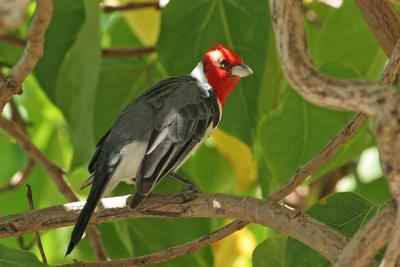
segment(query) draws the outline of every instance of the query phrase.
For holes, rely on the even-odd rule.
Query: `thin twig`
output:
[[[35,162],[31,159],[29,159],[24,168],[16,173],[14,175],[9,181],[8,184],[4,185],[0,187],[0,193],[2,193],[13,190],[23,183],[28,178],[35,166]]]
[[[156,51],[154,46],[147,46],[149,47],[129,48],[106,48],[102,49],[102,56],[105,57],[139,57]],[[0,41],[3,41],[16,46],[19,47],[24,47],[26,43],[24,39],[10,35],[0,35]]]
[[[5,67],[10,69],[11,67],[12,69],[12,64],[5,62],[1,60],[0,61],[0,67]]]
[[[242,222],[241,224],[231,223],[209,234],[185,244],[180,245],[168,248],[168,249],[148,255],[135,257],[136,258],[122,259],[102,262],[90,263],[83,263],[79,262],[71,264],[65,266],[76,267],[82,267],[86,266],[99,267],[126,266],[133,266],[148,265],[159,264],[170,260],[193,252],[199,250],[199,249],[219,240],[234,232],[241,230],[247,223]]]
[[[26,45],[26,40],[22,38],[15,36],[7,34],[0,34],[0,41],[2,41],[8,43],[17,47],[19,47],[24,48]]]
[[[43,263],[47,263],[47,259],[45,254],[40,236],[39,231],[37,231],[34,233],[38,248],[42,258]],[[31,186],[28,184],[27,185],[27,197],[30,209],[30,210],[34,210],[34,208],[32,192]]]
[[[18,127],[14,122],[11,122],[0,116],[0,128],[1,128],[16,140],[19,144],[25,151],[35,162],[43,167],[47,172],[50,176],[60,192],[70,201],[78,201],[79,199],[77,195],[73,192],[72,188],[63,176],[64,172],[63,170],[48,160],[47,158],[31,141]],[[89,227],[87,231],[88,236],[92,242],[94,248],[97,255],[99,259],[103,260],[107,260],[107,257],[99,236],[96,229],[93,227]]]
[[[115,6],[107,5],[104,6],[103,9],[104,12],[107,13],[118,11],[126,11],[139,9],[148,8],[160,9],[159,2],[160,1],[154,1],[152,2],[141,2],[143,3],[135,2],[129,3],[122,5]]]
[[[119,49],[115,48],[111,49],[102,49],[102,56],[105,57],[137,57],[145,55],[151,53],[155,52],[155,47],[151,46],[147,47],[130,49],[126,48],[127,49]]]
[[[312,248],[332,262],[338,257],[342,248],[347,244],[348,239],[332,228],[307,215],[296,212],[280,205],[269,203],[259,199],[219,194],[195,193],[189,193],[182,195],[170,194],[149,196],[140,210],[133,210],[129,208],[130,196],[117,197],[102,199],[99,207],[91,219],[91,223],[97,224],[112,220],[143,217],[156,217],[160,218],[171,217],[207,217],[230,218],[261,224],[282,232],[304,243]],[[74,224],[85,202],[76,202],[63,205],[13,215],[0,218],[0,237],[14,236],[36,231],[41,231]]]
[[[27,133],[27,129],[30,124],[25,121],[18,108],[18,107],[13,98],[11,99],[10,99],[9,103],[11,111],[11,120],[16,123],[21,130],[26,134]]]
[[[23,236],[18,236],[17,239],[18,244],[21,249],[25,250],[29,250],[33,247],[36,242],[36,240],[35,239],[30,242],[29,244],[25,244],[25,240],[24,242]]]
[[[29,176],[33,170],[35,166],[35,163],[33,159],[29,157],[28,161],[23,169],[14,174],[14,176],[9,180],[8,184],[5,185],[0,187],[0,193],[13,190],[23,183]],[[16,104],[14,100],[12,98],[9,103],[10,104],[11,112],[11,118],[14,123],[20,128],[22,132],[26,133],[26,129],[28,125],[25,121],[20,113]],[[0,72],[0,80],[4,79],[3,78],[1,71]]]
[[[23,54],[16,65],[12,68],[4,81],[0,85],[0,113],[6,104],[13,95],[22,93],[22,84],[28,74],[32,71],[43,54],[45,35],[47,29],[53,12],[53,7],[52,0],[37,0],[35,13],[30,26],[28,33],[27,43]]]
[[[294,176],[280,189],[273,194],[268,200],[272,202],[276,202],[282,199],[288,195],[292,192],[306,179],[316,170],[332,158],[341,147],[341,146],[347,142],[352,138],[354,134],[368,117],[368,116],[362,113],[357,113],[351,121],[335,136],[331,140],[320,152],[304,165],[299,168]]]

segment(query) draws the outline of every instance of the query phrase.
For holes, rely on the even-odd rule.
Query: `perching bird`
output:
[[[205,53],[203,58],[189,75],[169,78],[160,82],[149,89],[126,108],[119,116],[114,124],[98,143],[88,168],[92,176],[84,183],[83,187],[92,185],[87,201],[79,216],[72,233],[66,256],[70,253],[80,240],[95,209],[101,197],[107,195],[122,181],[130,183],[136,181],[136,187],[137,191],[132,202],[132,207],[138,206],[147,195],[167,176],[173,173],[187,160],[190,155],[210,134],[218,125],[226,99],[241,78],[253,74],[252,70],[247,66],[243,64],[243,60],[236,54],[220,44],[215,44],[215,48]]]

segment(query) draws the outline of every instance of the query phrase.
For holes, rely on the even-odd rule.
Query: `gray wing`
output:
[[[190,154],[193,150],[204,138],[209,127],[215,128],[219,120],[219,109],[217,100],[212,90],[208,91],[200,87],[194,79],[177,88],[166,97],[151,97],[151,103],[154,114],[154,127],[146,154],[144,158],[137,178],[137,193],[142,196],[148,195],[157,184],[170,173],[176,169]]]

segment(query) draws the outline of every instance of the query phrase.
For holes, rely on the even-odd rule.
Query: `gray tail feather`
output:
[[[90,220],[91,216],[95,209],[98,203],[105,188],[106,183],[102,182],[104,183],[98,184],[93,184],[91,189],[87,200],[80,214],[72,232],[70,241],[66,253],[65,257],[71,252],[81,239]]]

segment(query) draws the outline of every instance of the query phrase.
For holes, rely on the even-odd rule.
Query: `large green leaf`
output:
[[[96,99],[94,118],[95,122],[95,134],[97,141],[106,132],[123,108],[133,101],[137,96],[162,78],[153,59],[148,57],[122,58],[104,58],[102,61]],[[129,27],[122,16],[113,16],[108,22],[105,34],[113,47],[124,47],[141,46],[140,42]]]
[[[356,6],[354,1],[343,1],[342,7],[338,9],[330,8],[330,12],[316,13],[322,15],[321,20],[322,25],[320,29],[311,39],[310,46],[312,52],[313,58],[318,66],[324,65],[328,62],[339,62],[348,66],[351,66],[361,74],[361,78],[373,80],[377,80],[381,73],[386,60],[386,57],[376,40],[367,24]]]
[[[5,267],[19,267],[23,266],[38,267],[44,267],[49,265],[45,264],[44,264],[39,261],[33,254],[22,250],[18,250],[14,249],[1,245],[0,246],[0,266]]]
[[[381,210],[382,206],[377,203],[368,201],[353,193],[336,193],[322,200],[317,204],[310,208],[306,213],[311,216],[339,231],[345,235],[351,237],[364,225]],[[253,254],[253,260],[254,266],[267,266],[304,267],[312,266],[321,267],[330,266],[329,262],[315,251],[310,248],[299,241],[279,235],[273,235],[258,245]],[[269,262],[274,262],[277,264],[268,265]]]
[[[204,0],[193,2],[182,0],[176,0],[171,2],[163,12],[160,36],[158,41],[157,50],[164,67],[170,75],[181,75],[189,73],[202,58],[203,54],[212,47],[214,42],[219,42],[228,46],[240,55],[244,60],[254,71],[253,75],[242,80],[227,101],[220,127],[229,133],[238,137],[247,144],[251,144],[258,118],[257,102],[264,71],[268,42],[269,12],[267,3],[259,0]]]
[[[46,33],[45,40],[44,55],[38,63],[34,71],[35,74],[41,86],[52,101],[56,102],[56,84],[61,66],[66,55],[74,43],[85,19],[85,8],[83,0],[76,0],[72,1],[68,0],[58,0],[54,2],[54,12],[48,29]]]
[[[112,255],[119,258],[126,257],[130,257],[148,254],[167,249],[169,247],[175,246],[195,239],[211,231],[209,219],[192,219],[188,220],[182,219],[134,219],[132,220],[113,222],[115,230],[110,232],[116,234],[113,236],[106,234],[108,240],[114,242],[105,242],[106,246],[110,248]],[[195,253],[184,256],[158,266],[212,266],[212,257],[210,248],[205,248]],[[115,242],[118,242],[118,250],[115,249]]]
[[[320,151],[331,139],[335,135],[343,128],[353,115],[350,113],[339,112],[321,108],[314,105],[306,101],[289,87],[286,91],[285,98],[281,104],[281,107],[268,114],[260,123],[258,136],[264,158],[273,175],[278,182],[277,185],[282,185],[295,173],[296,169],[308,161]],[[315,175],[319,176],[328,171],[336,168],[358,156],[361,152],[369,143],[367,132],[365,129],[358,134],[337,153],[335,157]],[[345,78],[356,77],[358,76],[354,70],[339,63],[331,63],[323,66],[321,70],[330,74]]]
[[[254,249],[252,257],[253,267],[266,267],[270,266],[279,267],[283,266],[283,262],[284,258],[287,236],[279,234],[274,234],[261,243]]]
[[[368,183],[364,183],[364,182],[358,180],[356,189],[353,191],[365,198],[369,200],[381,202],[389,201],[392,197],[389,191],[387,181],[385,177],[380,177],[380,178]]]
[[[364,225],[380,211],[382,207],[380,204],[366,200],[356,194],[347,192],[345,193],[336,193],[322,200],[317,204],[310,208],[306,213],[315,218],[323,222],[339,231],[346,236],[351,237]],[[298,267],[303,266],[330,266],[327,260],[322,258],[322,257],[310,248],[296,240],[289,238],[286,245],[285,258],[285,266],[289,267],[294,266]]]
[[[56,84],[56,90],[55,97],[57,105],[61,108],[69,125],[73,146],[74,144],[74,155],[72,167],[75,167],[88,161],[91,155],[94,145],[93,116],[96,92],[100,68],[100,45],[99,22],[99,8],[97,2],[89,0],[84,1],[86,15],[84,23],[77,36],[76,40],[66,56],[60,68],[58,78]]]

